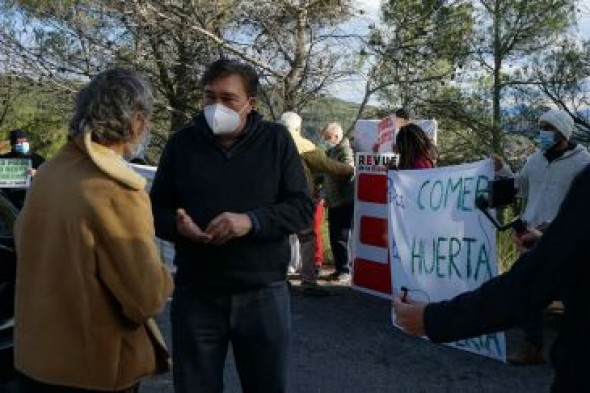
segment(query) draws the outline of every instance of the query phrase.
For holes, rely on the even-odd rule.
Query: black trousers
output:
[[[17,391],[20,393],[106,393],[106,391],[92,390],[55,385],[46,384],[35,380],[20,373],[17,378]],[[135,393],[139,392],[139,384],[131,388],[123,390],[111,392],[116,393]]]
[[[351,263],[348,246],[351,231],[354,212],[354,206],[353,203],[329,208],[328,211],[329,237],[336,270],[337,273],[350,273],[351,267]]]
[[[229,344],[231,343],[243,393],[286,393],[287,381],[287,361],[291,330],[289,290],[286,282],[278,282],[268,287],[234,294],[216,295],[199,293],[189,289],[177,288],[174,294],[171,311],[172,331],[173,339],[174,383],[175,393],[221,393],[223,389],[223,372]]]

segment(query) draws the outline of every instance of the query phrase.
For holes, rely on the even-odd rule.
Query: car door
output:
[[[16,272],[16,261],[14,249],[13,226],[18,213],[17,209],[0,193],[0,326],[5,319],[11,319],[14,311],[14,288]]]
[[[13,364],[14,300],[14,296],[16,272],[16,258],[14,248],[13,228],[18,212],[16,208],[0,193],[0,385],[13,379],[15,375]]]

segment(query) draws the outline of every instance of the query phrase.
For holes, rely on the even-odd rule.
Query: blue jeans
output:
[[[354,206],[351,202],[350,204],[328,208],[329,237],[336,270],[337,273],[350,273],[351,268],[351,264],[348,246],[352,225],[354,210]]]
[[[268,287],[232,294],[217,295],[196,292],[190,289],[177,288],[174,294],[171,311],[174,371],[174,385],[176,393],[223,393],[223,372],[229,343],[231,343],[243,393],[286,393],[287,381],[287,363],[291,333],[290,302],[289,290],[286,282],[277,282]]]

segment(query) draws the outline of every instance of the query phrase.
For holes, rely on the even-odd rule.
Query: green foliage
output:
[[[514,240],[514,231],[510,229],[497,232],[497,256],[499,272],[501,273],[509,270],[522,252],[518,249]],[[510,222],[518,215],[522,205],[520,201],[517,201],[516,203],[497,212],[503,222]]]
[[[431,94],[439,88],[441,82],[451,79],[457,63],[463,59],[468,52],[473,27],[472,6],[467,2],[405,0],[385,2],[382,7],[382,27],[374,30],[370,38],[370,51],[382,60],[375,76],[376,84],[382,86],[378,94],[393,105],[413,106],[423,97]]]
[[[18,91],[18,95],[10,95],[10,106],[3,120],[0,124],[0,132],[4,132],[3,139],[7,138],[8,131],[18,128],[27,131],[31,139],[32,149],[45,157],[50,157],[65,143],[69,119],[71,115],[71,107],[72,99],[69,94],[58,95],[49,87],[25,78],[17,78],[3,74],[0,78],[0,91],[5,90],[9,81],[12,89]]]
[[[338,80],[354,73],[352,49],[361,38],[339,28],[338,24],[347,21],[355,14],[350,0],[334,1],[316,1],[304,0],[294,3],[290,0],[270,1],[260,0],[251,2],[245,8],[239,19],[241,30],[237,31],[238,35],[246,33],[254,38],[243,45],[245,51],[269,66],[274,72],[263,71],[263,88],[260,97],[260,102],[270,114],[272,118],[278,118],[283,111],[301,111],[309,107],[326,92],[327,88]]]
[[[360,105],[332,98],[322,98],[314,101],[313,105],[309,106],[300,113],[304,121],[303,127],[308,137],[315,141],[320,141],[321,137],[319,133],[328,123],[337,122],[341,124],[344,130],[349,129],[352,125],[352,121]]]
[[[581,42],[565,39],[560,43],[560,47],[545,51],[536,56],[531,65],[530,77],[536,82],[519,90],[523,99],[537,106],[546,105],[548,99],[559,108],[569,112],[578,126],[578,130],[574,134],[574,139],[580,143],[590,144],[590,121],[587,110],[590,105],[590,91],[588,87],[588,79],[590,75],[590,41]]]
[[[518,258],[520,254],[512,237],[514,233],[509,230],[508,231],[498,232],[497,235],[497,253],[498,267],[500,272],[504,272],[510,269],[513,264]]]
[[[589,74],[588,48],[561,40],[556,42],[564,48],[552,53],[548,50],[573,22],[577,0],[387,0],[382,2],[382,23],[363,36],[341,27],[355,16],[354,1],[228,0],[127,0],[7,0],[0,3],[0,72],[12,72],[43,84],[44,92],[39,95],[68,96],[92,75],[116,64],[140,69],[153,82],[157,96],[153,125],[155,135],[150,155],[155,162],[169,134],[188,121],[199,108],[201,95],[198,79],[205,66],[221,55],[246,59],[261,70],[263,86],[259,105],[270,118],[276,118],[285,110],[301,111],[314,129],[328,121],[337,120],[346,125],[361,117],[370,98],[378,97],[390,107],[402,105],[413,107],[420,117],[434,117],[440,122],[442,162],[454,163],[473,159],[504,148],[504,120],[501,105],[515,98],[538,107],[547,96],[560,107],[576,109],[573,100],[581,107],[587,104],[587,93],[583,83]],[[23,105],[13,94],[2,99],[21,112],[9,124],[21,123],[36,129],[64,129],[69,115],[55,103],[70,103],[69,99],[57,99],[49,104],[36,102],[40,97],[28,97]],[[323,99],[332,83],[346,79],[360,70],[367,72],[366,98],[360,109]],[[50,134],[38,139],[37,144],[49,154],[62,142]],[[522,91],[529,82],[544,87]],[[2,112],[7,108],[0,103],[0,125],[4,129]],[[579,124],[588,125],[582,117],[575,117]],[[37,108],[34,113],[23,108]]]
[[[316,99],[332,83],[343,75],[342,69],[347,66],[342,50],[332,51],[332,47],[340,40],[336,25],[352,15],[351,1],[302,1],[295,4],[290,0],[267,1],[221,0],[210,1],[190,0],[161,1],[157,0],[102,1],[80,0],[55,1],[43,0],[9,0],[3,3],[6,16],[0,30],[1,55],[15,59],[5,68],[20,73],[48,79],[60,90],[74,80],[82,81],[115,64],[138,69],[146,74],[154,84],[156,93],[156,123],[165,127],[157,133],[164,138],[185,124],[199,108],[201,95],[199,78],[207,65],[221,56],[242,58],[260,68],[265,88],[260,101],[267,106],[267,110],[276,118],[285,108],[300,110]]]

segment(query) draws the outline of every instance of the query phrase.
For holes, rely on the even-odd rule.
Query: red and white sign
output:
[[[378,153],[392,152],[394,148],[396,133],[399,128],[400,122],[393,114],[383,119],[359,120],[355,123],[354,132],[354,143],[355,151],[360,152],[380,152]],[[421,127],[435,145],[437,145],[438,127],[438,122],[434,119],[423,119],[421,120],[415,120],[414,123]]]
[[[351,254],[353,262],[352,286],[356,289],[378,296],[391,299],[392,293],[389,252],[388,247],[388,187],[387,166],[396,156],[392,153],[377,154],[367,153],[357,153],[356,158],[357,177],[355,195],[355,207]]]
[[[374,119],[357,120],[354,127],[353,135],[354,147],[354,151],[359,152],[373,152],[377,138],[378,134],[378,126],[381,121],[382,120]]]
[[[396,124],[396,118],[394,115],[390,115],[380,121],[378,125],[378,134],[376,143],[376,147],[373,151],[381,153],[392,152],[395,139],[395,135],[397,127]]]

